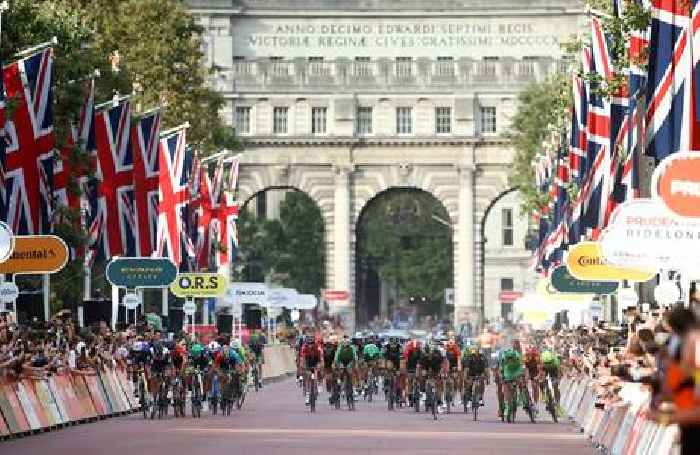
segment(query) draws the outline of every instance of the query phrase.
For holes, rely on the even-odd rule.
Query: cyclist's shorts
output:
[[[549,365],[545,364],[544,366],[544,370],[547,374],[549,376],[553,378],[557,378],[559,375],[559,367],[558,367],[554,365]]]
[[[320,361],[320,357],[305,357],[304,362],[305,360],[305,365],[307,369],[311,369],[315,368],[319,365]]]

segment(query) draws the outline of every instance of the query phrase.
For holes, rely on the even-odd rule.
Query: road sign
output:
[[[12,282],[3,282],[0,286],[0,302],[5,303],[11,303],[16,301],[19,295],[19,290],[17,286]]]
[[[140,304],[141,300],[138,294],[134,293],[126,293],[123,298],[122,302],[128,310],[133,310],[137,308]]]
[[[62,239],[53,235],[34,235],[30,236],[14,236],[14,248],[10,257],[4,262],[0,263],[0,274],[48,274],[58,272],[64,267],[68,260],[68,247]]]
[[[593,281],[586,281],[578,280],[569,273],[566,266],[558,266],[552,273],[551,281],[553,286],[557,291],[567,293],[573,293],[596,294],[601,295],[614,293],[617,289],[619,284],[615,282]]]
[[[160,258],[139,257],[125,258],[114,258],[108,264],[106,270],[106,276],[108,281],[114,286],[134,289],[139,288],[161,288],[168,287],[175,279],[177,275],[177,269],[174,263],[168,259]]]
[[[198,298],[217,297],[223,295],[226,290],[226,277],[215,273],[183,273],[178,275],[170,287],[171,292],[178,297],[191,298],[197,297]]]
[[[325,300],[330,301],[342,301],[349,300],[350,296],[349,291],[335,290],[324,290],[324,296]]]
[[[300,310],[295,309],[290,312],[290,316],[291,320],[295,322],[299,320],[301,315]]]
[[[183,306],[183,311],[186,315],[191,316],[195,315],[196,309],[196,305],[194,301],[195,300],[187,300]]]
[[[0,221],[0,262],[4,262],[10,257],[14,247],[14,239],[13,234],[11,230],[6,223]]]

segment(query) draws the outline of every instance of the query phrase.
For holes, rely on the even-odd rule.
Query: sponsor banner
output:
[[[616,291],[618,287],[618,283],[595,281],[586,281],[578,280],[569,273],[566,266],[559,266],[552,272],[551,281],[552,285],[557,291],[565,293],[574,293],[595,294],[599,295],[610,294]]]
[[[599,242],[593,242],[585,241],[572,246],[569,251],[566,260],[566,266],[570,274],[577,279],[584,281],[606,281],[615,282],[623,280],[634,282],[645,282],[651,279],[656,275],[656,271],[648,271],[631,268],[617,267],[609,264],[603,256],[601,247]]]
[[[9,282],[0,283],[0,302],[5,303],[12,303],[16,301],[19,295],[19,290],[15,283],[7,281]]]
[[[267,309],[275,308],[279,309],[286,308],[293,308],[299,298],[299,294],[296,290],[289,288],[272,288],[268,290],[267,299]]]
[[[339,290],[324,290],[323,296],[325,300],[330,301],[344,301],[349,300],[351,294],[347,291]]]
[[[226,290],[226,278],[222,275],[214,273],[183,273],[178,275],[170,287],[171,292],[178,297],[187,298],[198,298],[217,297],[224,294]]]
[[[12,252],[14,248],[14,237],[11,230],[7,224],[3,222],[0,222],[0,262],[4,262],[10,257]]]
[[[511,303],[515,302],[519,298],[523,297],[523,293],[519,291],[500,291],[499,294],[499,301],[502,303]]]
[[[608,262],[617,266],[639,268],[650,270],[693,270],[700,267],[700,256],[697,252],[697,247],[700,241],[700,219],[680,217],[670,212],[660,200],[646,199],[636,199],[620,204],[613,213],[609,227],[602,232],[600,240],[603,256]]]
[[[140,288],[164,288],[169,286],[175,279],[177,275],[177,269],[174,263],[168,259],[160,258],[138,257],[136,258],[114,258],[108,264],[106,270],[106,276],[108,281],[115,286],[133,289]]]
[[[247,304],[256,304],[262,306],[267,306],[267,297],[268,287],[263,283],[253,283],[235,282],[230,284],[225,299],[231,306]]]
[[[565,293],[558,292],[552,285],[550,277],[542,277],[538,283],[536,288],[536,292],[539,297],[547,301],[552,302],[585,303],[589,303],[594,298],[594,294],[587,294]]]
[[[12,384],[5,384],[0,387],[1,394],[6,400],[8,410],[4,408],[2,410],[9,428],[12,433],[17,433],[29,431],[31,428],[21,404],[17,396],[15,388]]]
[[[667,208],[678,216],[700,218],[700,153],[684,151],[670,155],[659,164],[654,171],[652,178],[652,197],[662,199]]]
[[[4,262],[0,262],[0,274],[46,274],[58,272],[66,265],[69,255],[68,248],[64,241],[59,237],[52,235],[34,235],[30,236],[14,236],[14,248],[9,258]]]

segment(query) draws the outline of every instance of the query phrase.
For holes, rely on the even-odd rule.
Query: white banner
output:
[[[603,255],[608,262],[617,266],[656,270],[662,269],[685,270],[700,268],[700,255],[697,250],[700,243],[700,219],[680,217],[670,212],[662,201],[653,199],[638,199],[626,202],[618,207],[612,215],[609,227],[601,235],[600,242]]]
[[[296,290],[289,288],[270,288],[267,293],[267,308],[293,308],[299,298],[299,294]]]

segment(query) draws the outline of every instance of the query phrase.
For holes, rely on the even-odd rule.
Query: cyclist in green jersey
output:
[[[561,373],[559,356],[553,351],[546,348],[540,355],[545,376],[550,378],[555,398],[556,404],[559,405],[560,399],[559,380]]]

